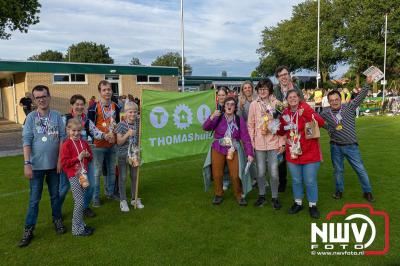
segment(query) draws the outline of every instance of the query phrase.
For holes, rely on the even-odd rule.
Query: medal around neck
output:
[[[41,140],[43,141],[41,142],[46,142],[48,140],[46,136],[43,136]]]

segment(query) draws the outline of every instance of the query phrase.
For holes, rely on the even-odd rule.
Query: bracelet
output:
[[[25,162],[24,160],[24,165],[31,165],[32,164],[31,161],[27,160]]]

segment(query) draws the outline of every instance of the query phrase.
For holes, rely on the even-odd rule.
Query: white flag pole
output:
[[[319,64],[320,48],[320,0],[318,0],[318,10],[317,27],[317,71],[316,69],[317,73],[316,79],[317,89],[319,88],[319,83],[320,73]]]
[[[385,17],[385,39],[384,44],[385,42],[384,49],[384,68],[383,66],[384,79],[382,95],[382,106],[384,106],[385,95],[386,79],[386,63],[387,45],[387,19],[388,15],[386,12]],[[385,110],[382,110],[382,114],[384,111]]]
[[[181,65],[182,63],[181,70],[181,82],[182,80],[181,91],[184,92],[185,90],[185,82],[184,73],[185,75],[184,68],[184,64],[185,66],[184,59],[184,15],[183,4],[183,0],[181,0],[181,57],[182,55],[181,61],[182,59]]]

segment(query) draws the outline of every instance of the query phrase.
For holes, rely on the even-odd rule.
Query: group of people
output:
[[[77,236],[89,236],[93,234],[94,228],[86,225],[83,218],[97,216],[90,207],[100,207],[100,176],[104,176],[104,188],[106,198],[120,201],[120,208],[122,212],[129,212],[129,205],[127,200],[125,183],[129,174],[131,181],[131,195],[130,205],[140,208],[144,207],[140,198],[137,198],[137,170],[140,165],[139,150],[139,127],[140,123],[138,105],[133,101],[125,101],[123,107],[125,111],[122,115],[120,106],[111,99],[112,95],[111,83],[103,79],[98,85],[99,101],[92,98],[88,110],[86,106],[86,100],[82,95],[76,94],[70,98],[71,111],[62,116],[56,111],[49,108],[51,97],[49,87],[42,85],[35,86],[32,91],[32,97],[37,107],[36,110],[28,113],[23,130],[24,175],[29,179],[30,185],[29,205],[25,223],[24,234],[18,246],[23,247],[30,244],[37,220],[44,181],[46,180],[50,196],[53,222],[57,234],[63,234],[67,231],[62,219],[62,205],[70,187],[72,192],[74,205],[72,221],[72,235]],[[117,186],[116,184],[116,169],[119,169]]]
[[[228,96],[227,88],[223,87],[219,88],[216,93],[217,100],[216,109],[203,124],[204,130],[213,132],[214,139],[209,150],[203,169],[203,173],[206,186],[214,183],[214,196],[212,203],[219,206],[223,201],[223,195],[230,178],[236,200],[240,206],[247,206],[246,194],[252,189],[252,179],[257,184],[259,196],[253,205],[260,207],[267,203],[266,192],[267,183],[265,179],[267,170],[270,176],[269,183],[272,207],[277,210],[282,208],[278,193],[285,190],[286,182],[286,167],[291,172],[294,203],[289,210],[289,214],[295,214],[303,209],[304,186],[305,186],[310,216],[319,219],[319,212],[317,208],[318,194],[318,184],[317,179],[322,157],[319,139],[319,128],[323,127],[328,131],[330,138],[330,147],[336,187],[332,196],[335,200],[342,198],[344,190],[344,159],[346,158],[357,174],[363,191],[364,198],[370,202],[374,201],[368,175],[362,162],[355,130],[355,111],[366,96],[372,81],[371,77],[367,77],[367,85],[349,102],[342,102],[342,93],[337,90],[330,91],[327,95],[329,106],[319,113],[307,104],[302,93],[291,80],[288,67],[282,66],[277,68],[275,74],[279,82],[275,87],[269,78],[261,79],[254,89],[252,81],[244,82],[241,88],[241,93],[238,98]]]
[[[247,206],[246,194],[257,184],[259,195],[254,205],[260,207],[268,202],[266,195],[268,184],[271,191],[271,203],[274,209],[280,209],[279,192],[284,192],[287,181],[287,167],[291,174],[294,203],[289,212],[294,215],[303,209],[304,184],[311,217],[319,218],[317,206],[318,194],[317,178],[322,156],[317,132],[320,127],[324,127],[330,135],[331,155],[336,183],[336,190],[332,196],[336,199],[341,199],[344,190],[343,165],[345,157],[359,176],[365,198],[369,201],[374,201],[368,176],[361,159],[355,132],[355,110],[365,97],[368,90],[368,85],[350,102],[342,104],[341,93],[334,90],[327,95],[330,106],[319,114],[305,102],[303,93],[293,84],[287,67],[278,67],[275,74],[280,83],[274,86],[270,79],[261,79],[254,88],[252,82],[243,82],[240,96],[231,95],[225,87],[218,88],[216,109],[203,125],[204,130],[213,132],[214,140],[210,148],[203,171],[205,179],[209,184],[214,181],[215,195],[212,202],[217,205],[222,203],[224,191],[232,184],[234,195],[239,205]],[[129,212],[129,204],[139,209],[145,207],[138,196],[137,172],[140,165],[139,142],[140,123],[138,101],[129,97],[113,102],[111,84],[103,79],[98,85],[99,99],[92,98],[87,109],[85,98],[77,93],[70,98],[71,112],[63,115],[49,107],[51,99],[49,87],[38,85],[33,88],[32,95],[36,110],[28,112],[23,130],[24,175],[30,180],[29,202],[23,236],[19,244],[20,248],[30,244],[37,220],[44,181],[48,184],[54,226],[57,234],[64,234],[67,230],[62,221],[62,206],[67,193],[71,187],[74,205],[72,221],[72,235],[77,236],[90,236],[95,229],[85,224],[84,217],[96,217],[95,213],[90,207],[100,207],[100,177],[104,176],[105,198],[119,201],[121,212]],[[126,194],[126,180],[129,174],[131,184],[130,202]],[[270,176],[269,182],[265,181],[266,171]],[[118,169],[118,182],[116,182],[116,169]]]

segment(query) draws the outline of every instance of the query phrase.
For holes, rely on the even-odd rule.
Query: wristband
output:
[[[32,164],[31,161],[27,160],[25,162],[24,160],[24,165],[31,165]]]

